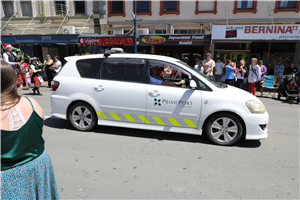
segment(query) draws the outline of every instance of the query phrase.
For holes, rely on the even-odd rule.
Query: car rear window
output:
[[[79,73],[82,78],[90,78],[95,79],[99,77],[99,71],[102,64],[104,60],[104,58],[97,58],[93,59],[88,59],[78,60],[76,63],[77,69]]]
[[[102,70],[101,71],[100,78],[103,79],[119,81],[124,81],[133,82],[146,83],[145,62],[145,60],[139,59],[106,59],[103,64]]]

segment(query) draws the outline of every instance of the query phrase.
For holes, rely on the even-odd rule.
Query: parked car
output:
[[[267,138],[267,126],[269,117],[265,107],[259,99],[246,91],[221,83],[216,82],[200,73],[185,63],[174,58],[164,56],[141,54],[122,54],[102,55],[93,55],[66,57],[67,62],[61,71],[54,79],[52,83],[51,107],[53,116],[64,119],[69,120],[75,129],[86,131],[90,131],[97,125],[101,125],[180,133],[200,135],[206,134],[213,143],[224,145],[234,145],[242,136],[247,140],[258,140]],[[177,74],[164,80],[163,72],[158,73],[156,78],[168,82],[178,82],[185,79],[185,84],[173,86],[150,84],[150,69],[155,66],[171,69]]]

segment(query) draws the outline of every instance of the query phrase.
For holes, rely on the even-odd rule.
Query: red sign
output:
[[[134,37],[130,36],[126,36],[124,37],[79,37],[78,39],[80,44],[83,45],[133,45],[134,41]]]

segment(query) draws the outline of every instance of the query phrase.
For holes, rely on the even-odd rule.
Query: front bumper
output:
[[[255,140],[264,139],[268,137],[268,130],[269,116],[268,112],[263,113],[265,114],[258,114],[248,113],[244,113],[243,116],[245,121],[246,129],[246,140]]]

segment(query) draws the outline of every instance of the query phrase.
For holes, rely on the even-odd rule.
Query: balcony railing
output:
[[[56,15],[60,15],[61,17],[65,17],[66,16],[68,12],[67,8],[65,4],[55,4],[55,7]]]

